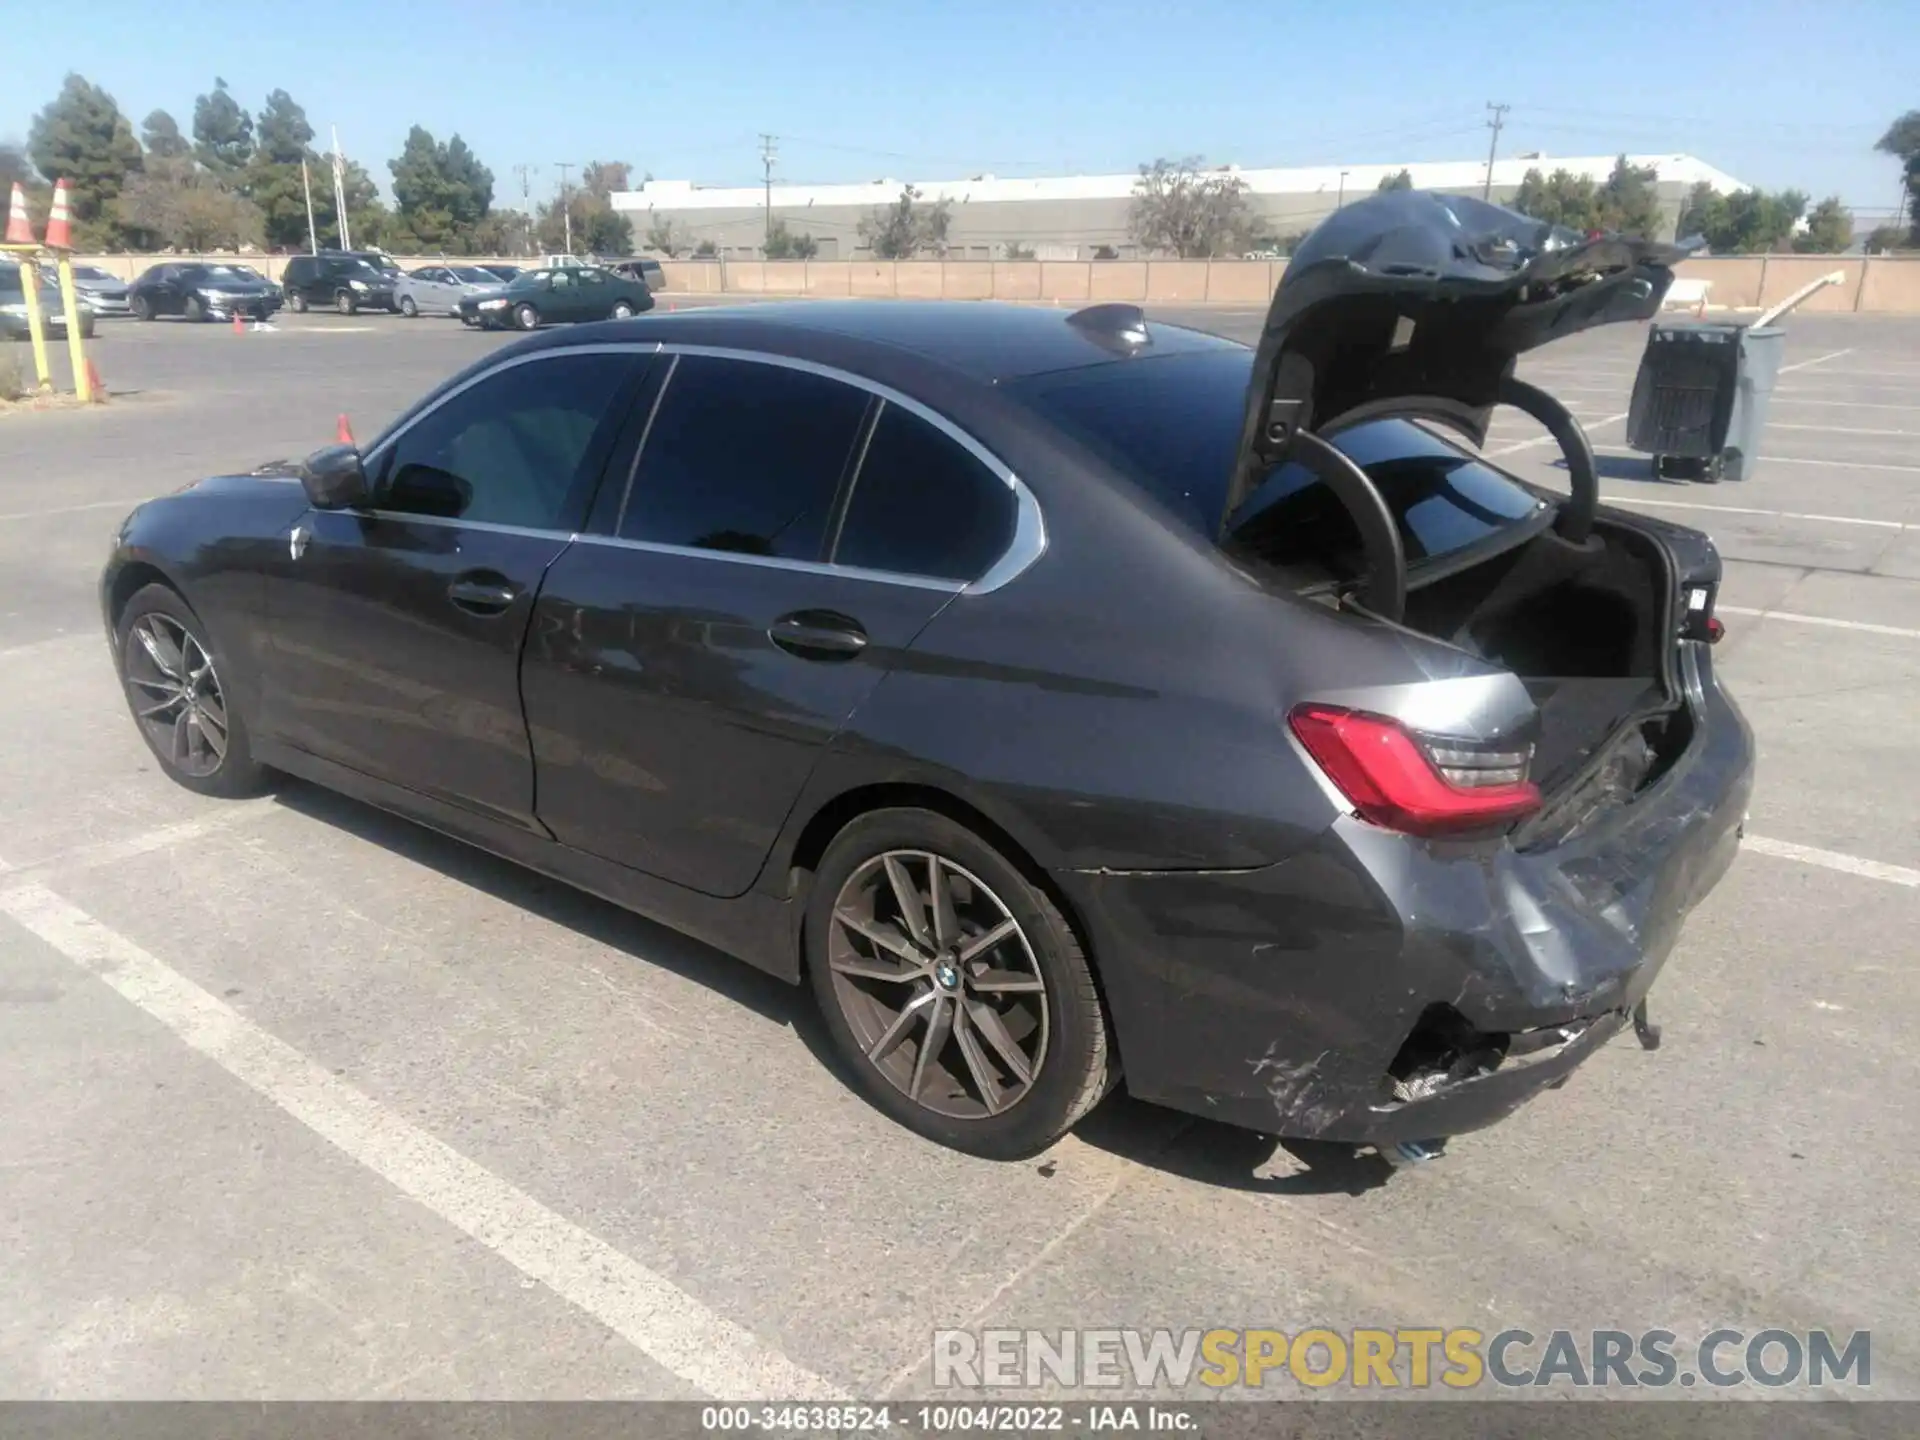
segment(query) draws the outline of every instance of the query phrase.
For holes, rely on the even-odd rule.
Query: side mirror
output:
[[[359,451],[353,445],[337,444],[313,452],[298,467],[298,476],[310,502],[316,509],[339,510],[365,505],[371,498],[371,489]]]

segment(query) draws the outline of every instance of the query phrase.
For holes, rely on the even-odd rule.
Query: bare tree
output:
[[[670,218],[664,217],[652,221],[644,237],[645,245],[671,259],[680,257],[681,253],[691,248],[693,242],[686,228]]]
[[[1163,158],[1139,167],[1129,224],[1132,239],[1145,250],[1172,253],[1182,258],[1208,258],[1240,250],[1253,222],[1245,181],[1224,171],[1205,171],[1200,156],[1171,161]]]
[[[221,180],[185,157],[149,158],[145,170],[130,177],[115,203],[122,226],[154,236],[165,246],[186,251],[237,249],[261,243],[265,220],[259,207],[227,187]]]
[[[951,220],[951,201],[942,200],[929,207],[917,208],[915,202],[923,198],[921,191],[908,184],[894,204],[884,209],[877,209],[859,222],[858,233],[869,245],[875,258],[890,260],[908,259],[925,251],[942,257],[946,254]]]

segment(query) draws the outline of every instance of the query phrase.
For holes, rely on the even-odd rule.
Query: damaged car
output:
[[[1575,236],[1472,199],[1398,191],[1346,206],[1296,250],[1254,347],[1150,320],[1139,309],[815,303],[651,315],[532,336],[483,358],[407,410],[375,441],[209,480],[143,504],[122,524],[99,594],[131,716],[166,772],[199,793],[240,796],[287,772],[359,797],[653,917],[813,992],[850,1073],[880,1110],[940,1144],[1003,1159],[1045,1148],[1121,1082],[1135,1097],[1278,1136],[1352,1143],[1404,1161],[1508,1116],[1637,1020],[1682,926],[1736,854],[1753,777],[1752,734],[1713,672],[1720,559],[1705,535],[1602,505],[1591,447],[1567,408],[1515,375],[1520,357],[1562,336],[1655,313],[1683,251],[1643,240]],[[1534,415],[1564,451],[1565,493],[1524,483],[1478,452],[1499,406]]]

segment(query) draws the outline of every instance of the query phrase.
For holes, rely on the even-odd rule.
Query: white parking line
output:
[[[58,871],[63,873],[102,867],[164,851],[239,826],[266,818],[280,808],[273,797],[227,802],[202,817],[156,828],[124,839],[95,842],[56,852],[38,860],[17,863],[7,868],[9,873]]]
[[[1543,434],[1532,439],[1485,451],[1486,455],[1490,457],[1502,456],[1542,445],[1557,443],[1551,434]],[[1586,428],[1590,430],[1621,421],[1627,418],[1628,412],[1622,412],[1586,423]]]
[[[1756,464],[1777,464],[1800,465],[1840,469],[1886,471],[1900,473],[1920,473],[1920,465],[1912,465],[1823,458],[1761,455]],[[1643,452],[1620,446],[1594,446],[1596,453],[1624,457],[1643,457]]]
[[[1793,373],[1826,363],[1828,361],[1853,353],[1850,347],[1807,360],[1780,367],[1778,374]]]
[[[153,497],[147,495],[132,498],[94,502],[77,505],[25,511],[0,513],[0,522],[35,519],[100,510],[116,509],[129,510]]]
[[[599,1239],[343,1081],[133,943],[39,883],[0,887],[0,910],[175,1033],[181,1040],[355,1160],[531,1278],[541,1282],[682,1379],[716,1397],[835,1400],[839,1394],[826,1381],[791,1362],[738,1325],[719,1317],[664,1277]]]
[[[1920,629],[1898,627],[1869,622],[1857,621],[1787,612],[1716,604],[1715,614],[1728,614],[1882,635],[1898,638],[1920,640]]]
[[[1799,392],[1774,392],[1773,399],[1775,404],[1792,405],[1810,407],[1852,408],[1920,412],[1920,402],[1902,404],[1821,398],[1807,398]]]
[[[1742,842],[1742,848],[1771,856],[1911,888],[1920,888],[1920,871],[1835,852],[1750,834]]]
[[[1774,421],[1770,419],[1767,423],[1767,429],[1805,430],[1829,434],[1842,435],[1888,437],[1920,437],[1920,431],[1901,429],[1884,429],[1830,426]]]
[[[1636,505],[1735,515],[1746,515],[1899,530],[1920,529],[1920,525],[1897,521],[1767,509],[1685,502],[1629,495],[1605,495],[1602,501],[1607,504]]]

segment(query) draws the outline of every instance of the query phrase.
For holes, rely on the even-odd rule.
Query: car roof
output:
[[[815,350],[819,339],[851,341],[856,349],[905,351],[989,384],[1050,372],[1130,359],[1245,348],[1236,342],[1204,332],[1147,320],[1147,346],[1128,345],[1115,331],[1124,314],[989,302],[854,301],[848,300],[729,305],[662,315],[659,311],[615,323],[617,332],[593,324],[558,333],[552,343],[588,343],[643,333],[658,340],[729,345],[781,354]]]

